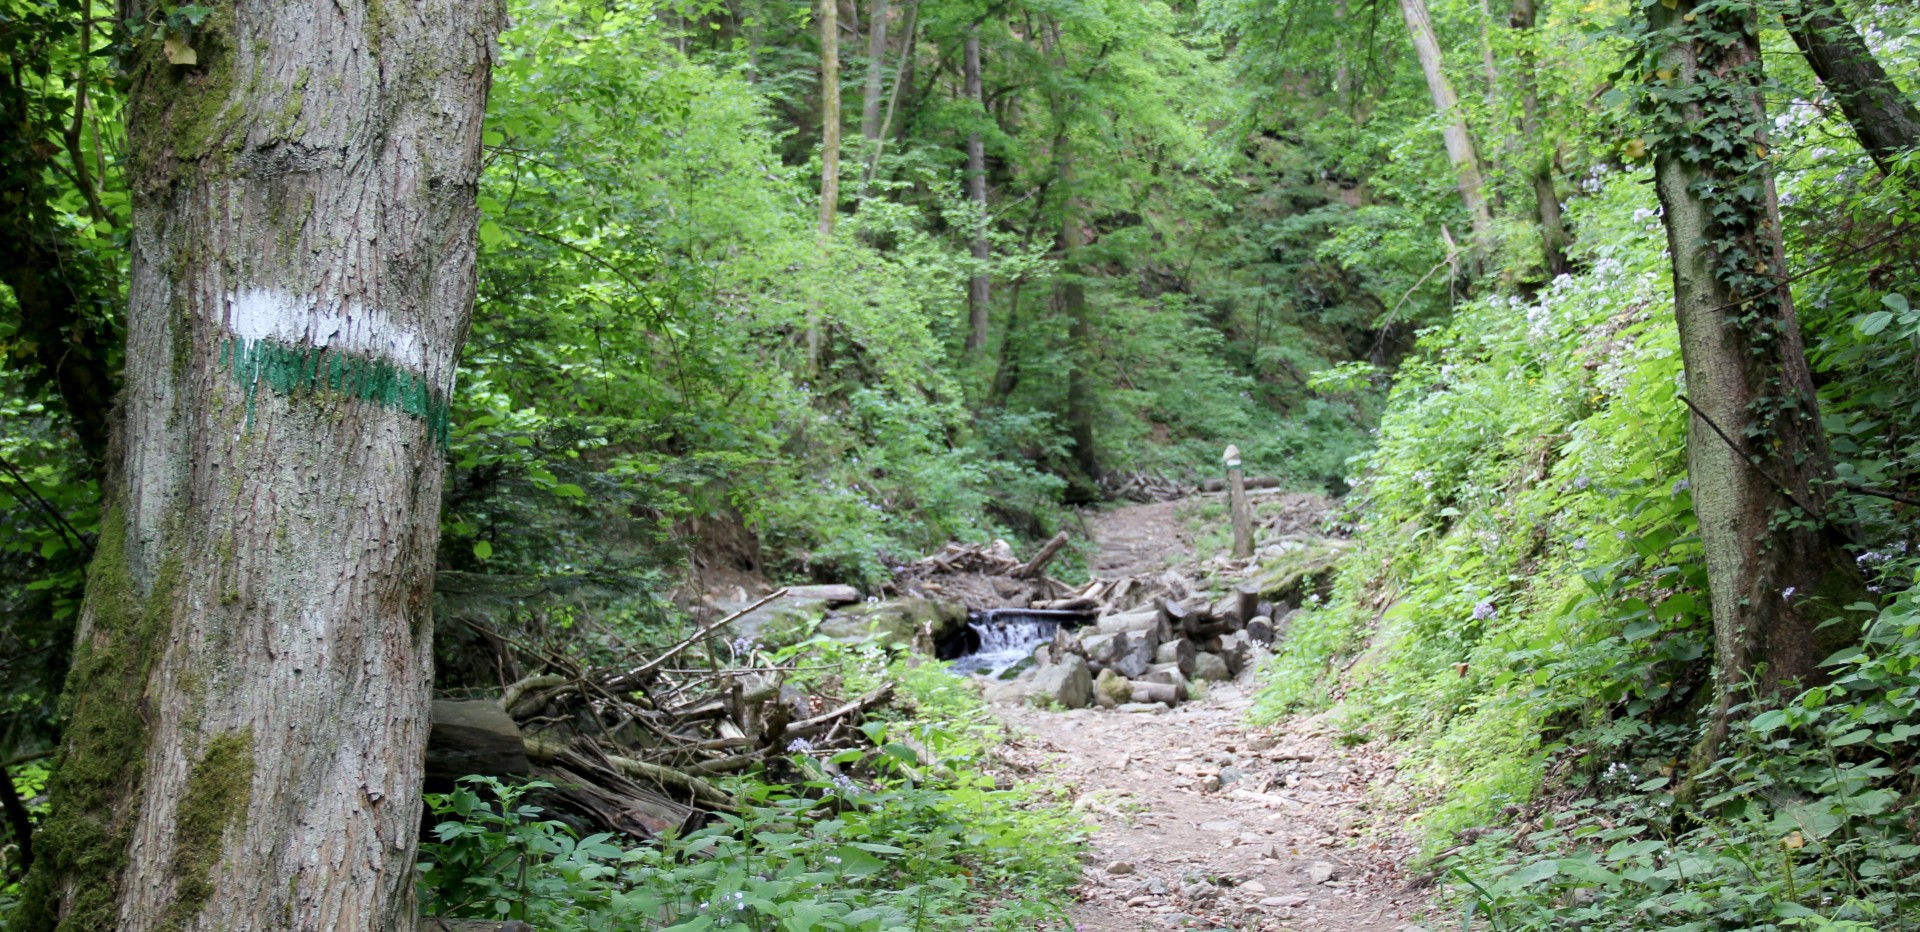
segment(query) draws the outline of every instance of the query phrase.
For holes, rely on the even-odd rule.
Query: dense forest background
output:
[[[1266,716],[1340,704],[1354,736],[1405,740],[1432,788],[1431,849],[1479,866],[1462,898],[1567,923],[1661,906],[1708,928],[1760,928],[1739,897],[1771,883],[1860,928],[1913,928],[1916,669],[1914,575],[1920,550],[1920,234],[1910,152],[1863,140],[1862,128],[1911,119],[1911,95],[1864,117],[1802,55],[1809,37],[1847,35],[1896,88],[1920,88],[1920,14],[1904,4],[1735,3],[1754,30],[1766,124],[1728,142],[1691,123],[1706,149],[1753,150],[1776,181],[1785,268],[1837,477],[1832,500],[1869,594],[1852,612],[1879,620],[1829,668],[1840,687],[1802,696],[1735,735],[1715,783],[1683,779],[1701,728],[1714,655],[1707,575],[1687,474],[1688,412],[1665,221],[1652,161],[1676,136],[1645,19],[1675,2],[1124,0],[684,0],[515,0],[495,68],[484,146],[479,296],[452,404],[440,572],[592,588],[601,619],[641,634],[679,623],[682,602],[746,576],[869,584],[947,540],[1043,540],[1139,473],[1188,481],[1218,472],[1221,447],[1237,443],[1251,472],[1346,498],[1344,528],[1358,539],[1327,600],[1298,619],[1262,699]],[[211,7],[152,4],[137,21],[92,0],[6,0],[0,7],[0,503],[7,532],[0,541],[0,755],[31,799],[60,726],[57,701],[99,518],[99,483],[121,356],[129,224],[122,54],[155,37],[184,65]],[[1748,879],[1675,903],[1672,875],[1732,866]],[[1821,853],[1818,877],[1777,869],[1788,832]],[[1631,845],[1650,837],[1714,852],[1692,867]],[[1691,821],[1664,814],[1683,784],[1709,807]],[[541,615],[527,636],[565,641],[566,619]]]

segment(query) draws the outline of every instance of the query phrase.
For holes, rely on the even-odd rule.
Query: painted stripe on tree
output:
[[[327,394],[371,403],[424,420],[432,438],[444,446],[449,436],[449,391],[427,375],[426,343],[415,330],[396,324],[384,313],[350,301],[337,309],[320,306],[317,301],[267,289],[254,289],[228,296],[226,328],[231,335],[221,346],[220,363],[247,392],[247,425],[252,426],[255,390],[263,384],[278,395]]]

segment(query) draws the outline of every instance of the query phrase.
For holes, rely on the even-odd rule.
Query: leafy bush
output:
[[[853,750],[818,758],[798,747],[785,763],[799,778],[789,784],[749,778],[729,785],[740,806],[707,827],[648,846],[621,848],[606,834],[580,838],[524,801],[540,784],[510,786],[489,778],[469,777],[454,792],[428,798],[440,823],[421,851],[420,898],[428,915],[524,919],[545,930],[766,930],[994,929],[1025,930],[1066,926],[1060,894],[1078,876],[1073,846],[1083,831],[1063,810],[1044,804],[1032,789],[1000,790],[979,768],[994,732],[977,699],[959,680],[933,666],[877,668],[873,652],[842,650],[841,659],[897,678],[915,716],[869,722],[864,729],[875,750]]]

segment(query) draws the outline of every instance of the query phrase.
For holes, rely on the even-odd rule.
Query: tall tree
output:
[[[990,278],[984,266],[991,256],[987,232],[987,192],[984,135],[977,127],[969,133],[966,145],[966,188],[968,197],[978,212],[979,219],[970,241],[971,256],[981,265],[970,275],[968,292],[969,326],[965,348],[970,355],[984,351],[988,339],[991,289]],[[968,31],[964,46],[963,65],[964,94],[975,110],[974,119],[986,119],[982,89],[980,44],[978,28],[974,27]]]
[[[1435,109],[1446,122],[1443,132],[1446,147],[1463,203],[1469,214],[1474,239],[1473,250],[1476,255],[1483,253],[1492,243],[1492,217],[1481,172],[1478,152],[1457,95],[1445,71],[1440,45],[1425,0],[1398,0],[1426,80]]]
[[[841,146],[841,100],[839,80],[837,0],[821,0],[819,6],[820,76],[822,143],[822,162],[821,189],[818,228],[823,240],[831,236],[837,213]]]
[[[1920,145],[1920,109],[1897,87],[1834,0],[1797,0],[1788,4],[1784,17],[1788,30],[1814,72],[1836,97],[1863,147],[1884,173],[1890,169],[1893,156]]]
[[[1765,144],[1767,126],[1757,25],[1751,6],[1679,3],[1673,9],[1650,3],[1645,78],[1653,128],[1649,140],[1668,239],[1690,417],[1687,450],[1692,496],[1706,558],[1712,603],[1718,688],[1713,729],[1701,750],[1715,751],[1727,732],[1732,709],[1756,694],[1767,695],[1817,673],[1819,662],[1852,637],[1846,626],[1822,624],[1862,597],[1863,584],[1830,511],[1827,490],[1834,474],[1790,292],[1781,273],[1785,268],[1775,186]]]
[[[125,393],[116,411],[103,517],[65,699],[68,725],[17,929],[44,930],[259,929],[408,930],[415,925],[412,889],[431,663],[430,599],[453,371],[473,302],[479,149],[494,39],[505,18],[498,2],[427,0],[400,5],[353,0],[317,5],[237,0],[189,32],[139,39],[131,58],[128,173],[133,203]]]
[[[1536,6],[1534,0],[1513,0],[1509,18],[1510,27],[1517,33],[1517,57],[1516,78],[1521,104],[1520,131],[1516,146],[1524,159],[1535,201],[1543,264],[1549,277],[1567,273],[1571,267],[1567,255],[1568,237],[1554,180],[1554,142],[1545,131],[1539,99],[1535,48]]]
[[[888,32],[888,0],[871,0],[868,28],[867,63],[863,96],[861,133],[867,145],[876,145],[882,131],[882,108],[884,67]]]

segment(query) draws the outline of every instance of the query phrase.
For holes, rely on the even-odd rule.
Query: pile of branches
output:
[[[1171,480],[1161,475],[1138,472],[1107,472],[1099,479],[1099,487],[1103,495],[1112,500],[1125,500],[1143,503],[1166,502],[1186,497],[1194,492],[1194,487]]]
[[[1045,573],[1045,569],[1068,543],[1068,535],[1062,531],[1045,543],[1029,560],[1019,561],[1006,541],[996,540],[989,544],[949,544],[940,551],[893,569],[893,578],[887,589],[894,594],[962,603],[972,610],[1003,607],[1042,607],[1042,603],[1074,596],[1075,589]]]
[[[585,830],[622,832],[644,840],[697,826],[712,812],[733,811],[737,803],[713,781],[718,777],[784,761],[794,748],[830,752],[869,743],[859,727],[866,714],[893,699],[891,682],[858,695],[845,695],[838,676],[827,676],[807,694],[786,682],[801,666],[773,664],[745,643],[730,643],[716,634],[728,624],[787,593],[782,589],[737,612],[700,627],[688,636],[642,660],[637,654],[624,663],[594,667],[544,650],[538,659],[543,671],[509,685],[498,699],[436,701],[427,761],[429,790],[442,790],[467,773],[543,780],[555,786],[540,801],[551,813]]]

